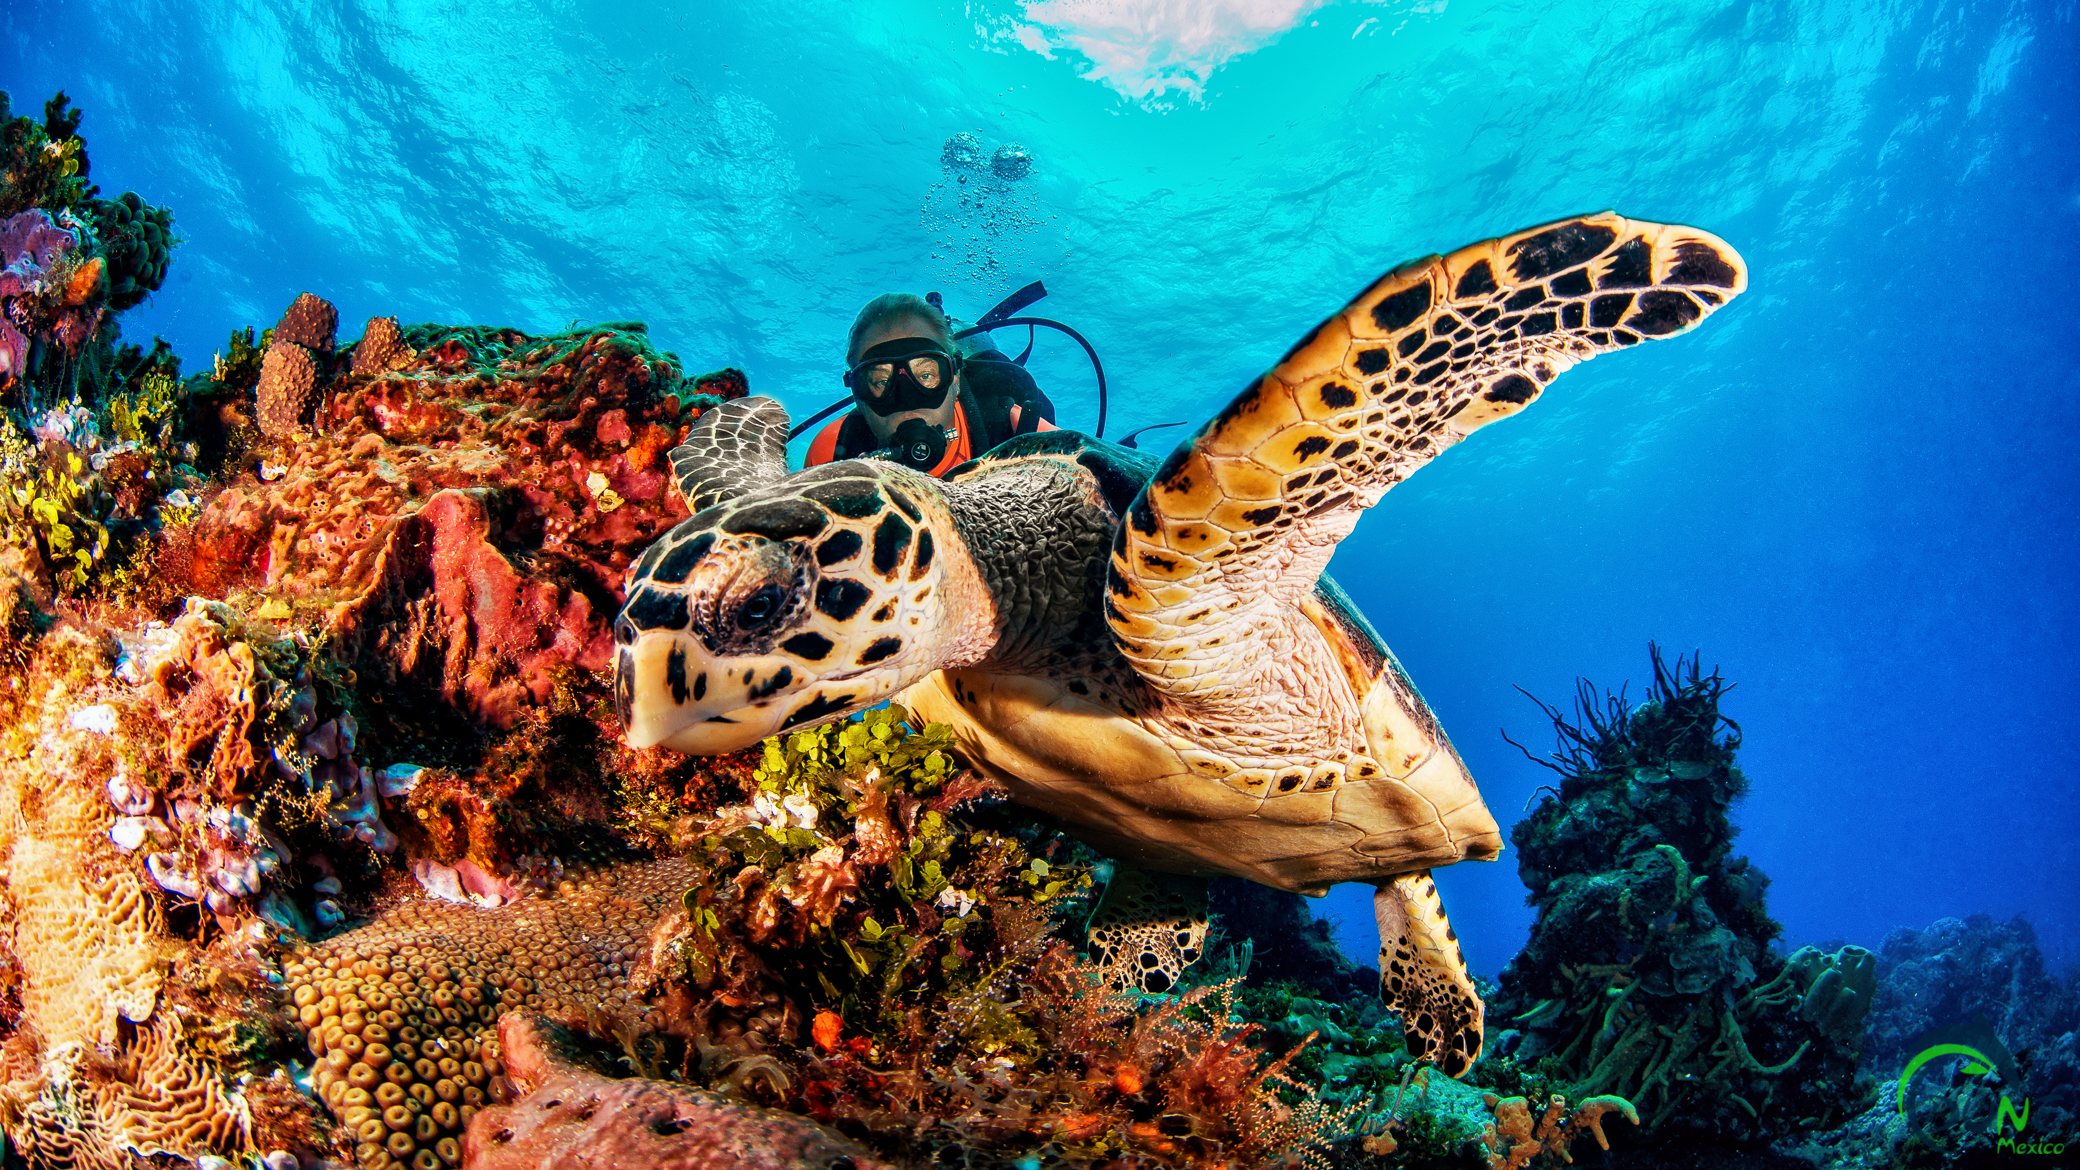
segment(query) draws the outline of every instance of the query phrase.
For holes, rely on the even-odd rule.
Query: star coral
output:
[[[410,899],[375,920],[286,958],[283,969],[296,1020],[317,1060],[313,1084],[351,1139],[353,1156],[365,1170],[415,1163],[420,1154],[453,1166],[462,1132],[486,1101],[486,1087],[500,1071],[494,1028],[501,1010],[524,1008],[582,1015],[587,1011],[642,1015],[644,1006],[630,997],[627,978],[642,951],[654,919],[679,897],[690,875],[686,865],[668,861],[568,877],[554,896],[490,910],[436,901]]]

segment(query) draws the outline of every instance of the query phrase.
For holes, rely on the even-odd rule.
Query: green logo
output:
[[[1971,1024],[1946,1026],[1923,1033],[1911,1043],[1920,1050],[1904,1065],[1898,1081],[1897,1104],[1903,1119],[1908,1116],[1910,1083],[1916,1072],[1931,1062],[1948,1057],[1963,1057],[1962,1072],[1972,1076],[1998,1074],[2004,1087],[1992,1125],[1998,1151],[2023,1155],[2062,1155],[2066,1147],[2062,1139],[2030,1141],[2023,1138],[2028,1124],[2031,1102],[2027,1097],[2018,1108],[2004,1089],[2022,1084],[2019,1069],[1982,1012],[1976,1014]]]

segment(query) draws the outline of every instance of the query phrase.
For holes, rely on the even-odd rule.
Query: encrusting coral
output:
[[[888,1170],[862,1145],[796,1115],[750,1106],[715,1093],[643,1078],[611,1078],[586,1068],[568,1033],[543,1016],[514,1011],[504,1017],[498,1030],[516,1100],[486,1109],[470,1124],[462,1155],[474,1170],[530,1170],[546,1166],[655,1167],[659,1170],[793,1170],[800,1167],[850,1167],[854,1170]]]
[[[598,670],[608,660],[620,573],[658,529],[686,516],[684,505],[668,488],[664,451],[678,439],[680,375],[635,329],[600,328],[547,339],[501,330],[412,328],[405,347],[418,356],[394,369],[402,350],[332,383],[320,426],[307,440],[281,449],[283,462],[210,498],[185,533],[188,588],[263,587],[283,605],[320,621],[348,660],[387,682],[430,693],[495,726],[512,727],[526,707],[548,699],[557,669]]]

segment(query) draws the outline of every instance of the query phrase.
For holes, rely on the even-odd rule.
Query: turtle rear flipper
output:
[[[730,401],[703,413],[691,426],[686,441],[669,452],[673,472],[690,511],[695,513],[782,480],[788,475],[786,445],[790,421],[786,409],[770,397],[754,396]]]
[[[1400,1017],[1411,1057],[1435,1064],[1451,1077],[1461,1077],[1478,1057],[1482,1047],[1485,1008],[1466,969],[1461,948],[1443,912],[1439,895],[1427,870],[1399,876],[1380,886],[1374,900],[1381,942],[1382,999]]]
[[[1119,986],[1161,995],[1175,987],[1182,972],[1202,956],[1209,927],[1207,879],[1144,871],[1120,863],[1087,924],[1087,939],[1097,964],[1113,971],[1112,980]]]
[[[1150,686],[1176,700],[1203,705],[1255,701],[1290,647],[1259,633],[1312,590],[1340,540],[1387,490],[1474,429],[1528,406],[1561,371],[1596,355],[1685,332],[1746,288],[1746,266],[1729,245],[1698,229],[1632,221],[1608,212],[1554,223],[1405,265],[1386,275],[1307,336],[1165,461],[1128,511],[1111,552],[1106,613],[1117,644]]]

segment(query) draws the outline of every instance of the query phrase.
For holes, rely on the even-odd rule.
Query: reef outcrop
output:
[[[82,116],[62,91],[45,104],[42,119],[14,115],[10,100],[0,98],[0,275],[0,395],[13,394],[40,410],[77,396],[112,365],[112,338],[105,338],[98,353],[93,345],[108,315],[134,306],[163,284],[175,238],[170,214],[127,192],[113,200],[99,199],[99,188],[89,181],[91,165],[79,128]]]
[[[1734,760],[1740,732],[1719,710],[1726,683],[1689,661],[1666,662],[1653,652],[1654,681],[1640,706],[1582,684],[1572,719],[1548,706],[1561,748],[1546,764],[1560,781],[1512,831],[1521,874],[1538,915],[1529,942],[1504,971],[1489,1017],[1501,1029],[1492,1052],[1591,1094],[1618,1094],[1638,1106],[1647,1138],[1758,1145],[1798,1130],[1823,1127],[1864,1107],[1871,1093],[1855,1079],[1864,1022],[1876,986],[1876,960],[1860,947],[1804,948],[1787,957],[1771,949],[1781,929],[1765,912],[1766,877],[1732,851],[1731,806],[1747,789]]]

